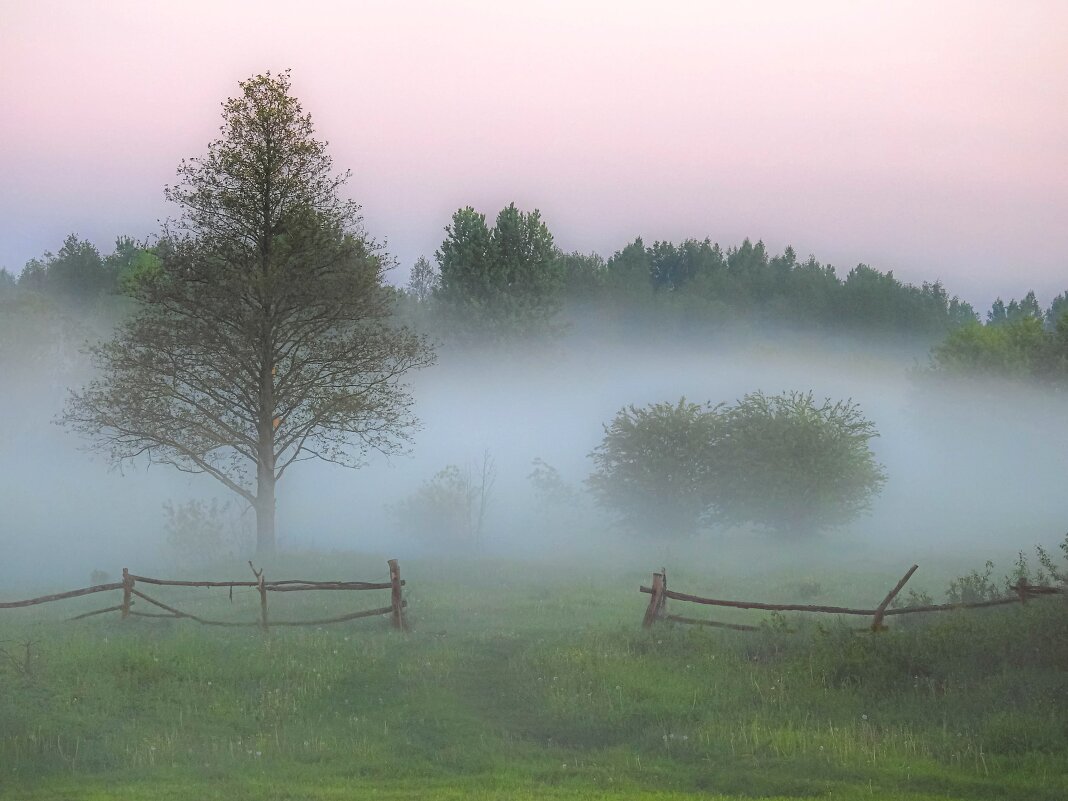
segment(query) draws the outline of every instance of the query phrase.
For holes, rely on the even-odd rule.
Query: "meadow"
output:
[[[662,625],[643,631],[639,625],[648,597],[636,591],[654,565],[602,569],[589,564],[424,558],[404,561],[412,633],[392,631],[385,617],[317,628],[272,630],[267,640],[255,629],[210,629],[191,622],[102,616],[72,623],[62,618],[117,602],[105,595],[0,614],[0,799],[85,801],[159,799],[501,799],[866,798],[893,799],[1060,799],[1068,797],[1068,610],[1060,597],[1004,608],[891,619],[889,630],[876,634],[851,632],[855,621],[802,622],[797,618],[715,610],[720,619],[767,623],[759,634]],[[841,569],[778,565],[746,576],[681,560],[669,569],[673,588],[772,601],[876,604],[902,572],[853,564]],[[377,556],[289,556],[268,567],[269,577],[380,579],[385,561]],[[158,596],[198,615],[255,621],[256,591],[172,589]],[[290,620],[378,605],[375,593],[288,593],[274,604]],[[952,574],[939,567],[914,581],[937,591]],[[222,575],[246,579],[236,564]]]

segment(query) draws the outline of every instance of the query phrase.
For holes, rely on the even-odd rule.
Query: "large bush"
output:
[[[812,393],[791,392],[771,397],[759,392],[747,395],[731,407],[689,403],[684,401],[623,408],[606,428],[603,442],[591,455],[597,466],[587,483],[600,505],[617,513],[630,528],[665,535],[693,534],[705,519],[731,524],[749,524],[783,533],[808,534],[825,527],[847,523],[866,510],[886,479],[868,444],[878,432],[853,401],[815,402]]]
[[[871,501],[885,483],[885,474],[868,445],[878,434],[874,425],[851,400],[815,402],[812,393],[792,392],[771,396],[758,392],[747,395],[722,413],[721,435],[716,441],[713,461],[718,465],[714,498],[717,518],[728,523],[750,523],[782,533],[808,534],[826,527],[848,523],[870,507]]]
[[[683,397],[677,404],[660,403],[641,408],[631,406],[621,409],[605,430],[604,440],[590,455],[597,467],[586,483],[600,505],[616,513],[624,525],[639,533],[654,531],[662,535],[683,536],[693,534],[709,508],[713,464],[710,458],[717,437],[718,419],[717,409],[707,404],[688,403]]]

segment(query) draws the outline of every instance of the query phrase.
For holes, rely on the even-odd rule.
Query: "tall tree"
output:
[[[448,305],[455,332],[503,338],[545,331],[559,307],[563,285],[561,265],[557,259],[552,236],[537,210],[526,214],[511,204],[498,214],[493,229],[488,227],[484,216],[470,207],[458,210],[446,230],[446,238],[436,255],[441,275],[441,299]]]
[[[289,73],[258,75],[240,84],[240,94],[224,103],[220,138],[210,143],[205,156],[180,163],[177,185],[166,189],[167,198],[181,206],[181,217],[165,228],[155,267],[140,274],[131,289],[142,305],[112,340],[94,350],[101,376],[72,397],[64,421],[119,461],[140,456],[187,471],[209,474],[253,505],[257,516],[257,553],[268,556],[275,548],[276,483],[293,464],[313,457],[356,468],[370,450],[394,451],[415,422],[403,377],[411,369],[431,364],[434,355],[420,337],[391,325],[391,297],[383,284],[384,257],[363,232],[358,206],[339,194],[350,173],[335,174],[325,143],[315,138],[312,122],[290,90]]]
[[[441,281],[439,273],[424,256],[420,256],[412,267],[407,288],[408,294],[420,303],[428,302],[439,289]]]

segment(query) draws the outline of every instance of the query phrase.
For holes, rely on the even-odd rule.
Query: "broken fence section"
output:
[[[406,613],[407,602],[402,595],[405,582],[401,577],[398,560],[390,559],[388,563],[390,579],[385,582],[289,580],[267,581],[262,571],[249,562],[255,581],[200,581],[163,579],[131,574],[127,568],[122,569],[122,581],[95,585],[89,587],[18,601],[0,601],[0,609],[28,607],[103,592],[122,590],[122,603],[80,614],[69,620],[79,620],[106,613],[119,612],[122,620],[132,616],[190,620],[207,626],[236,627],[258,627],[265,633],[273,626],[306,626],[339,623],[366,617],[389,615],[392,628],[409,631]],[[137,586],[229,588],[232,597],[233,588],[256,588],[260,597],[260,615],[258,621],[252,622],[210,620],[178,609],[149,595]],[[366,590],[390,590],[389,606],[359,611],[330,618],[311,620],[271,620],[268,614],[268,594],[274,592],[326,591],[361,591]],[[145,612],[133,609],[136,597],[163,612]]]
[[[640,586],[640,591],[651,596],[643,620],[643,627],[648,628],[660,621],[707,626],[742,631],[761,631],[761,626],[732,623],[684,616],[667,613],[667,599],[711,606],[779,612],[799,612],[872,617],[872,622],[866,629],[876,632],[886,629],[884,619],[891,616],[990,607],[1011,604],[1026,604],[1029,598],[1065,594],[1063,588],[1030,585],[1023,579],[1011,588],[1016,595],[985,601],[949,604],[936,604],[890,608],[891,603],[919,567],[914,564],[889,592],[876,609],[869,609],[807,604],[782,604],[709,598],[668,590],[666,569],[653,573],[652,586]]]

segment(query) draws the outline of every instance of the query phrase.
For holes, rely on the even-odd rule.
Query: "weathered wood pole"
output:
[[[122,582],[123,596],[121,608],[121,618],[125,619],[129,617],[133,588],[135,583],[128,570],[125,566],[122,570]]]
[[[871,626],[871,631],[876,632],[884,630],[886,628],[883,623],[883,619],[887,608],[918,568],[918,565],[913,565],[891,590],[877,608]]]
[[[398,561],[394,559],[388,560],[391,588],[391,624],[393,628],[403,631],[409,631],[409,627],[404,610],[404,604],[402,586]]]
[[[1021,577],[1014,588],[1022,605],[1027,605],[1029,584],[1028,579]]]
[[[262,569],[258,578],[258,590],[260,595],[261,617],[261,627],[264,634],[268,633],[269,626],[268,621],[267,598],[267,590],[265,584],[265,578]]]
[[[260,597],[260,607],[261,611],[260,620],[260,626],[262,631],[266,636],[269,626],[268,622],[267,601],[267,591],[264,573],[264,569],[256,569],[250,559],[248,563],[257,581],[257,587]]]
[[[664,594],[666,587],[666,571],[662,568],[662,572],[654,572],[650,600],[643,621],[643,628],[650,628],[663,613],[665,599]]]

